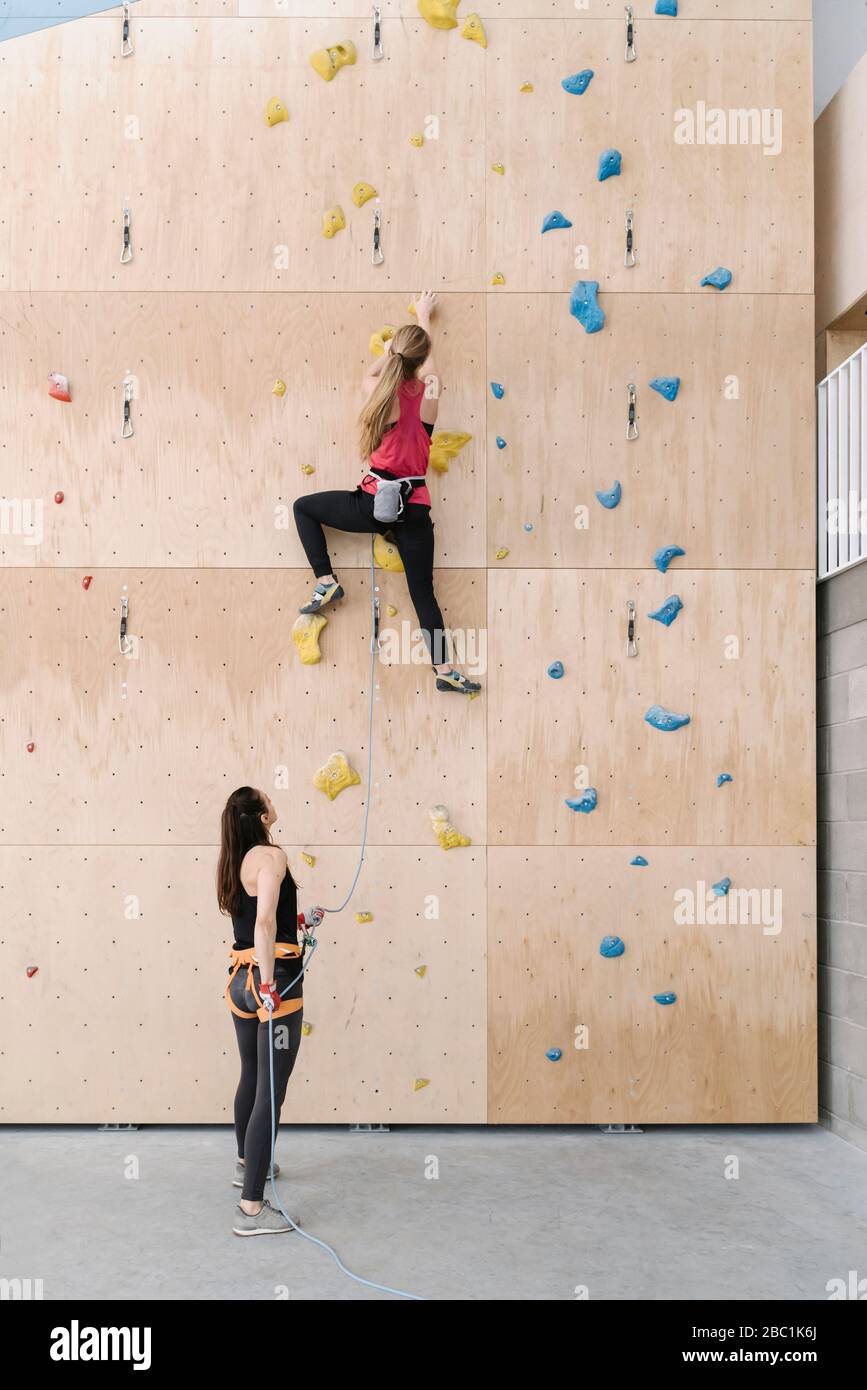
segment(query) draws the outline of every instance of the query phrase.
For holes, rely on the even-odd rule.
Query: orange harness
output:
[[[269,1017],[277,1019],[287,1014],[297,1011],[303,1007],[303,1001],[301,997],[283,1000],[280,1006],[272,1012],[264,1006],[255,986],[253,970],[258,964],[253,947],[242,950],[230,950],[229,957],[234,966],[229,978],[226,991],[226,998],[232,1012],[238,1017],[251,1019],[255,1017],[266,1023]],[[231,999],[231,986],[238,972],[244,964],[248,967],[246,987],[260,1006],[255,1013],[239,1010]],[[275,946],[275,959],[298,958],[302,957],[302,948],[297,945],[277,942]]]

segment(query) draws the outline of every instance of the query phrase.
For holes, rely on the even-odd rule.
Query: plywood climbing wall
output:
[[[636,0],[635,61],[627,62],[624,8],[613,0],[479,3],[488,47],[426,24],[413,0],[382,0],[383,60],[374,62],[367,0],[142,0],[133,7],[133,55],[121,58],[119,9],[2,44],[4,217],[0,220],[0,608],[4,701],[0,731],[0,1044],[5,1059],[2,1122],[228,1122],[237,1064],[224,999],[227,930],[212,901],[217,824],[227,792],[248,781],[269,791],[304,903],[340,901],[354,873],[365,806],[369,697],[375,704],[368,852],[352,909],[327,920],[305,995],[309,1029],[286,1103],[289,1120],[478,1123],[800,1122],[815,1119],[812,428],[811,56],[808,0],[681,0],[677,19]],[[439,427],[471,438],[433,483],[437,589],[464,665],[479,672],[485,692],[473,702],[434,691],[402,574],[375,571],[385,641],[370,690],[370,577],[366,538],[337,537],[332,554],[348,596],[322,633],[320,664],[300,665],[289,632],[310,582],[290,514],[298,494],[355,485],[357,390],[372,331],[405,320],[409,297],[424,284],[440,291],[436,346],[444,382]],[[334,748],[344,749],[363,779],[330,803],[311,781]],[[596,281],[605,326],[589,335],[569,312],[574,283]],[[358,58],[326,83],[308,63],[312,51],[351,40]],[[469,845],[440,849],[429,817],[443,803]],[[655,704],[691,719],[668,733],[644,720]],[[71,403],[48,397],[47,374],[70,377]],[[323,238],[323,212],[342,206],[346,229]],[[598,158],[619,150],[621,174],[599,182]],[[379,199],[356,209],[349,192],[363,178]],[[374,209],[381,213],[383,264],[371,260]],[[724,291],[698,282],[718,265],[733,272]],[[670,627],[650,616],[676,595],[681,605]],[[563,90],[563,78],[591,69],[583,96]],[[671,402],[649,386],[658,377],[681,378]],[[120,603],[128,603],[130,650],[119,651]],[[662,574],[652,559],[666,545],[684,550]],[[263,112],[278,97],[290,118],[269,128]],[[636,439],[626,437],[629,383],[635,387]],[[627,211],[632,213],[635,265],[624,265]],[[119,261],[125,206],[134,256]],[[555,210],[572,226],[540,231]],[[619,481],[619,505],[596,501]],[[123,438],[125,393],[135,433]]]

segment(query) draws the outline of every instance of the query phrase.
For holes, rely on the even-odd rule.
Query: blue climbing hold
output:
[[[620,481],[615,481],[611,488],[606,491],[596,491],[596,497],[603,507],[607,509],[613,509],[617,507],[621,500],[622,496],[622,487]]]
[[[500,436],[496,436],[496,443],[497,447],[501,450],[506,448],[506,441]]]
[[[676,1002],[677,998],[676,994],[672,992],[662,992],[664,993],[655,994],[653,997],[655,1001],[662,1005],[670,1005]]]
[[[649,384],[651,388],[658,392],[668,401],[673,402],[676,398],[679,388],[681,379],[678,377],[659,377],[651,380]]]
[[[679,596],[675,594],[666,599],[660,607],[648,614],[649,618],[657,621],[668,627],[673,623],[683,606],[682,602]]]
[[[620,957],[625,952],[625,946],[622,940],[616,936],[604,936],[600,944],[599,952],[603,957],[610,958]]]
[[[564,667],[562,662],[558,660],[551,663],[547,669],[547,674],[553,679],[561,679],[564,674]]]
[[[690,723],[690,716],[685,714],[679,714],[668,711],[658,705],[653,705],[646,713],[644,718],[651,726],[661,731],[674,731]]]
[[[647,867],[649,862],[643,855],[636,855],[630,862],[630,866]]]
[[[543,234],[551,230],[558,229],[567,229],[573,226],[572,222],[568,219],[560,212],[555,210],[550,213],[544,218],[541,229]]]
[[[666,572],[672,560],[677,557],[684,556],[686,552],[680,547],[676,545],[671,545],[658,549],[653,558],[656,567],[662,574]]]
[[[528,533],[530,533],[533,531],[534,527],[532,523],[526,522],[523,526],[523,530]]]
[[[567,93],[581,95],[585,93],[594,75],[594,70],[586,69],[561,80],[561,86]]]
[[[497,399],[502,399],[505,393],[505,389],[502,384],[495,382],[491,382],[490,386],[493,396]]]
[[[720,291],[724,290],[731,282],[732,278],[732,272],[724,267],[720,266],[702,278],[700,282],[700,286],[711,286]]]
[[[621,153],[617,150],[612,148],[603,151],[599,158],[597,175],[598,181],[604,181],[610,177],[621,175]]]
[[[551,1048],[546,1051],[546,1058],[552,1062],[556,1062],[560,1060],[562,1056],[562,1050],[558,1048]]]
[[[727,783],[732,783],[733,779],[732,775],[726,772],[718,774],[716,781],[716,784],[718,788]]]
[[[656,0],[655,9],[655,14],[662,16],[677,17],[678,11],[677,0]]]
[[[578,281],[572,288],[570,300],[570,313],[577,318],[588,334],[598,332],[605,324],[605,314],[597,302],[598,281]]]
[[[722,897],[727,896],[731,885],[731,879],[727,877],[712,885],[712,890],[717,897]]]
[[[565,804],[572,810],[576,812],[589,813],[596,809],[597,803],[597,792],[595,788],[588,788],[581,797],[569,798],[565,799]]]

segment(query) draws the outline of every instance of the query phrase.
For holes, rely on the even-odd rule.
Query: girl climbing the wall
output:
[[[220,852],[217,871],[217,894],[220,910],[232,918],[234,937],[227,997],[232,1013],[241,1061],[241,1075],[233,1106],[238,1158],[233,1185],[243,1189],[233,1225],[234,1234],[245,1236],[288,1232],[293,1228],[263,1196],[271,1152],[271,1102],[268,1015],[273,1016],[275,1129],[300,1044],[302,1025],[302,949],[298,943],[297,893],[284,851],[271,841],[271,828],[278,817],[266,793],[243,786],[230,794],[222,815]]]
[[[366,400],[359,418],[361,456],[368,470],[354,491],[327,491],[303,496],[293,504],[298,533],[317,580],[312,600],[299,612],[315,615],[344,593],[331,567],[323,526],[354,533],[391,533],[405,569],[409,591],[432,663],[438,690],[474,694],[482,688],[451,666],[444,620],[433,589],[434,534],[430,496],[425,483],[432,433],[437,416],[441,381],[434,360],[430,326],[437,295],[427,290],[415,302],[417,323],[401,326],[387,343],[385,354],[369,367],[361,387]],[[435,378],[439,390],[428,394],[424,382]]]

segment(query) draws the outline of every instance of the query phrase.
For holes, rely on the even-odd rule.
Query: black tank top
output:
[[[281,884],[276,911],[276,941],[291,944],[297,944],[297,897],[295,885],[288,871]],[[234,949],[238,950],[254,948],[254,933],[257,911],[257,897],[249,895],[241,884],[241,913],[232,917],[234,932]]]

